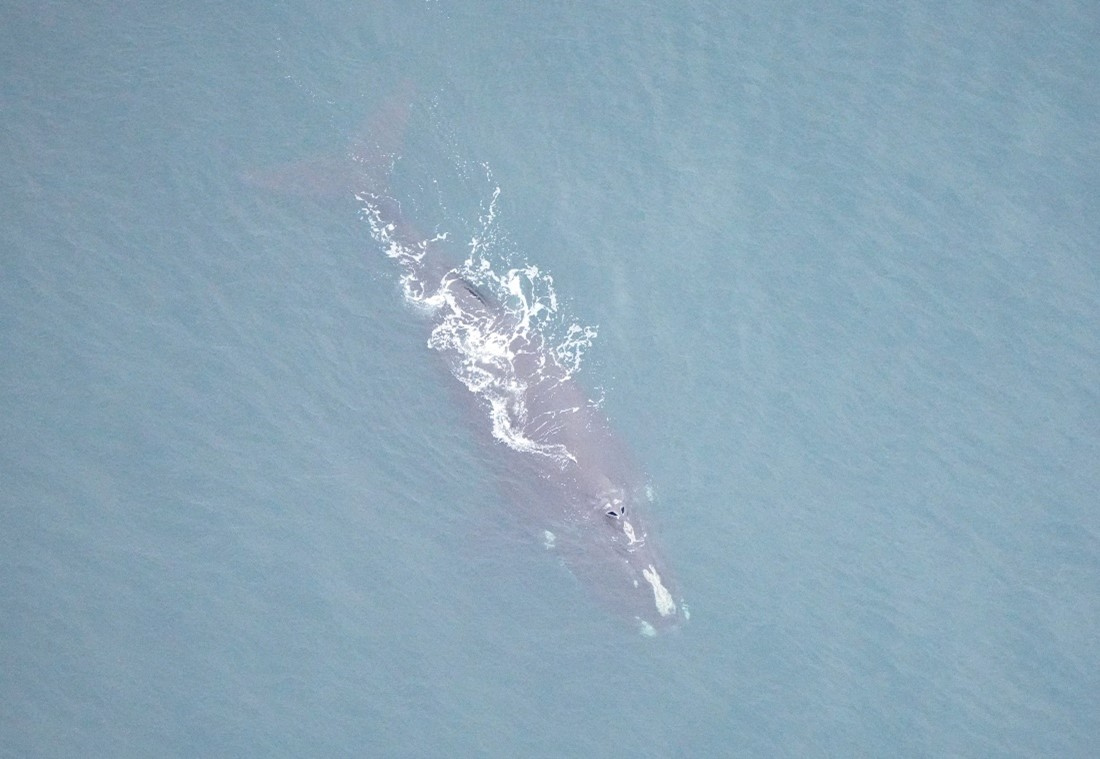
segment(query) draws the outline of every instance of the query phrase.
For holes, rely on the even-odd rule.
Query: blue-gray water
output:
[[[658,3],[359,2],[295,5],[13,2],[0,15],[0,756],[1095,756],[1100,749],[1100,281],[1100,12],[1094,3]],[[680,633],[649,640],[625,630],[550,558],[516,536],[463,392],[427,347],[424,317],[401,303],[394,274],[351,203],[267,192],[241,180],[250,172],[341,152],[400,79],[413,81],[418,102],[403,151],[409,194],[438,197],[433,223],[460,228],[500,186],[499,217],[510,251],[550,272],[571,315],[600,329],[582,373],[656,486],[655,526],[693,611]]]

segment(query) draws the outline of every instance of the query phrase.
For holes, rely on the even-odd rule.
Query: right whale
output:
[[[489,257],[483,239],[471,240],[467,260],[452,267],[443,253],[447,235],[423,236],[401,213],[401,202],[389,195],[389,178],[397,160],[413,100],[412,86],[405,82],[386,100],[343,160],[324,164],[332,181],[324,183],[317,168],[299,164],[285,170],[249,175],[252,184],[311,192],[321,185],[335,195],[353,194],[373,237],[399,269],[405,299],[429,315],[432,327],[428,345],[442,353],[452,372],[479,401],[503,460],[495,463],[506,473],[506,488],[524,522],[599,601],[646,636],[677,627],[689,617],[666,562],[645,522],[653,490],[603,413],[575,379],[582,351],[595,332],[561,322],[551,278],[533,265],[507,267]],[[492,224],[497,193],[483,222]]]

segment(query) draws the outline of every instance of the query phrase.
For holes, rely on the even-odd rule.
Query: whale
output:
[[[391,186],[415,98],[411,84],[402,83],[383,101],[341,158],[318,169],[301,165],[247,176],[253,185],[314,191],[327,172],[340,195],[352,195],[378,249],[394,264],[405,300],[424,313],[430,335],[428,343],[476,402],[476,424],[493,437],[491,469],[501,473],[500,489],[534,544],[555,557],[601,607],[648,637],[681,628],[690,613],[649,522],[657,503],[652,484],[596,399],[584,387],[579,377],[581,349],[595,333],[561,318],[551,276],[529,262],[502,262],[477,238],[468,245],[466,259],[456,264],[447,234],[424,235],[406,218]],[[486,218],[495,216],[495,193]]]

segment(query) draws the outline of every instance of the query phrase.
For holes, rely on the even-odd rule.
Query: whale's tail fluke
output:
[[[400,157],[410,113],[415,95],[415,88],[411,80],[404,80],[397,85],[349,140],[343,155],[332,155],[316,159],[301,160],[269,168],[248,170],[241,175],[246,184],[264,189],[322,200],[353,199],[358,192],[386,193],[395,161]]]
[[[354,192],[384,192],[388,187],[388,180],[395,162],[400,156],[415,95],[415,88],[411,80],[400,81],[349,143],[349,157],[359,167],[362,186],[352,188]]]

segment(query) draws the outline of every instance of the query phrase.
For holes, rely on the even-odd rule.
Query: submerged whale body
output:
[[[533,265],[506,267],[485,242],[489,234],[476,235],[468,247],[468,258],[458,266],[449,266],[444,255],[445,233],[428,238],[418,233],[400,213],[400,203],[386,194],[410,107],[412,90],[407,85],[381,107],[361,139],[352,144],[350,167],[343,169],[338,182],[352,189],[372,235],[399,270],[404,298],[430,315],[432,327],[428,345],[443,354],[452,373],[479,401],[504,458],[509,493],[526,524],[598,600],[649,636],[677,626],[689,616],[663,558],[645,524],[645,514],[652,501],[651,488],[603,414],[575,379],[583,352],[596,332],[564,321],[550,277]],[[494,223],[497,189],[482,222],[487,228]],[[285,182],[285,174],[272,174],[276,182]]]

